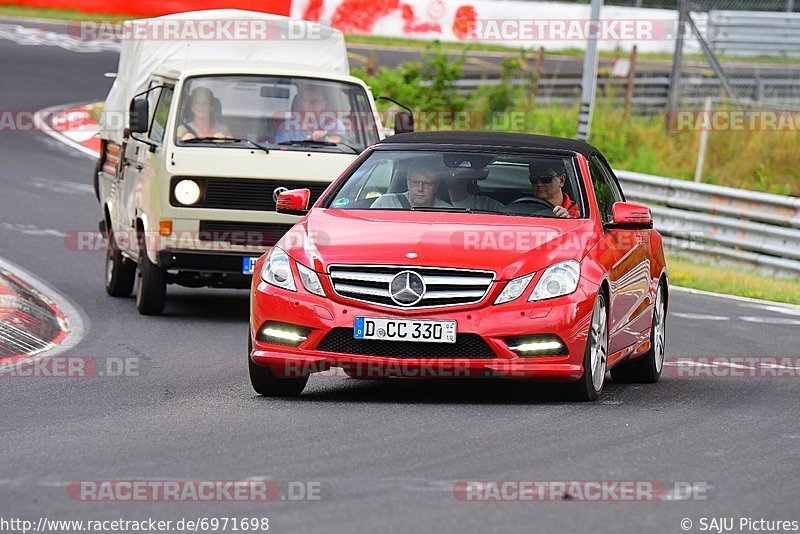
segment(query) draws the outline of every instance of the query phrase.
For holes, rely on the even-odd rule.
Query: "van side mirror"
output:
[[[310,201],[311,191],[308,189],[296,189],[281,192],[278,197],[276,204],[276,212],[293,215],[303,215],[308,212],[308,208]]]
[[[149,129],[148,121],[149,117],[149,104],[146,98],[132,100],[129,111],[129,117],[130,133],[146,133]]]
[[[414,117],[412,112],[408,111],[397,111],[395,118],[395,134],[405,133],[409,133],[414,132]]]
[[[612,207],[612,222],[605,225],[607,229],[619,229],[636,230],[653,229],[653,220],[650,208],[640,204],[629,202],[616,202]]]

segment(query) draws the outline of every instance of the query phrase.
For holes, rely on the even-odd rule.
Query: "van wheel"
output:
[[[136,303],[139,313],[143,315],[157,315],[161,313],[165,307],[166,293],[166,271],[154,264],[150,261],[143,246],[139,254],[139,258],[137,276],[137,282]]]
[[[308,382],[308,376],[293,378],[283,378],[276,375],[269,366],[262,366],[254,363],[250,355],[252,351],[252,341],[248,332],[248,346],[247,359],[251,384],[254,390],[261,396],[276,397],[296,397],[300,395]]]
[[[134,286],[136,272],[136,264],[124,256],[119,249],[113,235],[113,233],[109,228],[108,233],[108,241],[106,254],[105,287],[108,295],[115,297],[129,297],[132,291]]]

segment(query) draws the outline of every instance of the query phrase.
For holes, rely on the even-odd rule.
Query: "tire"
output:
[[[136,274],[136,263],[124,257],[117,245],[110,227],[108,233],[108,246],[106,254],[105,286],[107,294],[113,297],[129,297],[133,290]]]
[[[611,370],[611,376],[613,381],[621,383],[657,383],[662,372],[665,353],[666,311],[665,289],[662,282],[658,288],[654,307],[652,324],[650,336],[650,350],[642,357],[630,363],[623,364]]]
[[[141,315],[157,315],[161,313],[165,307],[166,295],[166,272],[161,268],[151,262],[147,255],[145,246],[143,244],[140,249],[137,276],[136,306]]]
[[[99,175],[103,167],[103,159],[99,158],[96,164],[94,169],[93,180],[93,187],[96,198],[100,202],[99,177]]]
[[[572,397],[579,401],[595,401],[602,392],[604,384],[608,353],[608,308],[605,294],[601,291],[596,296],[583,362],[584,372],[581,378],[573,384]]]
[[[296,378],[282,378],[275,375],[269,366],[263,366],[255,364],[252,360],[250,354],[252,351],[252,341],[248,332],[248,350],[247,357],[250,379],[252,387],[259,395],[269,397],[296,397],[300,395],[307,384],[308,377]]]

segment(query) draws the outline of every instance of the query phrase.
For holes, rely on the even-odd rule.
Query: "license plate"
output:
[[[255,265],[259,257],[244,257],[242,263],[242,274],[253,274]]]
[[[354,339],[372,339],[394,341],[456,343],[456,321],[422,320],[408,320],[389,318],[356,317],[354,324]]]

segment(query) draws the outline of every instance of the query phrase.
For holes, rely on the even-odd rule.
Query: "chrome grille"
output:
[[[489,291],[495,275],[492,271],[483,271],[443,268],[399,266],[331,265],[329,271],[333,288],[337,295],[349,299],[392,307],[410,309],[471,304],[481,301]],[[417,273],[424,283],[425,290],[420,300],[412,305],[402,305],[391,298],[390,291],[390,284],[397,275],[406,271]]]

